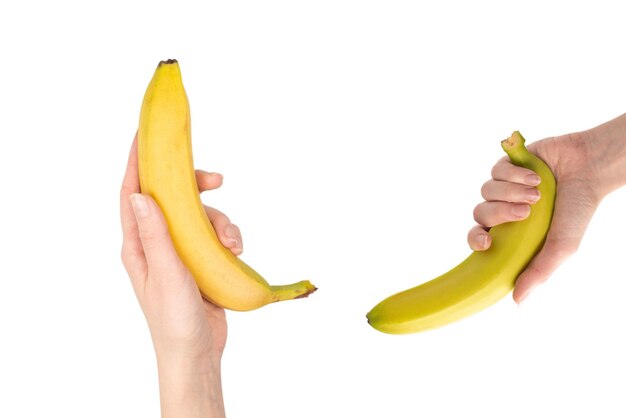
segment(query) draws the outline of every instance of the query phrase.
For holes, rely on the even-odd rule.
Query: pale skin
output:
[[[163,417],[225,417],[221,381],[221,359],[226,340],[227,330],[224,310],[203,299],[193,278],[178,256],[171,241],[163,215],[155,201],[148,196],[140,194],[137,166],[136,136],[131,149],[120,195],[120,204],[123,235],[122,259],[150,330],[157,360],[160,392],[161,412]],[[242,239],[238,227],[230,222],[227,216],[213,208],[205,207],[206,212],[222,244],[238,256],[242,251]],[[198,170],[196,176],[200,192],[216,189],[222,185],[222,175]]]
[[[191,275],[178,256],[171,241],[163,215],[153,199],[140,193],[137,165],[136,137],[130,151],[120,196],[121,215],[123,234],[122,259],[149,327],[157,359],[162,417],[225,417],[221,383],[221,359],[226,340],[226,322],[224,310],[203,299]],[[626,184],[626,114],[586,131],[545,139],[531,144],[528,148],[548,164],[557,178],[557,197],[552,224],[543,248],[517,280],[513,297],[519,304],[537,286],[545,281],[578,247],[595,210],[606,195]],[[490,227],[506,222],[524,219],[528,215],[531,205],[541,198],[537,192],[538,178],[532,171],[512,165],[506,157],[493,166],[492,178],[483,185],[482,194],[485,201],[476,206],[474,216],[478,224],[468,233],[468,243],[473,250],[486,250],[491,244],[491,238],[487,232]],[[221,242],[237,256],[243,249],[240,230],[222,213],[212,208],[204,208]],[[222,175],[196,171],[199,192],[216,189],[222,184]]]
[[[576,252],[588,225],[597,207],[605,196],[626,184],[626,113],[610,121],[589,130],[540,140],[529,145],[528,149],[544,160],[552,170],[557,181],[557,195],[552,223],[544,246],[518,278],[513,293],[514,300],[519,304],[538,286],[546,281],[567,258]],[[491,238],[487,231],[495,225],[526,218],[530,212],[530,206],[541,198],[536,188],[539,179],[531,170],[514,166],[506,156],[498,161],[492,169],[492,178],[483,185],[481,193],[485,201],[477,205],[474,211],[474,217],[478,224],[468,232],[468,242],[471,248],[478,251],[487,249],[491,244]]]

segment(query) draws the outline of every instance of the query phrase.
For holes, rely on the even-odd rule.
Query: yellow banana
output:
[[[242,311],[252,310],[273,302],[304,297],[317,290],[308,280],[281,286],[271,286],[259,274],[233,254],[221,244],[206,214],[199,196],[192,157],[190,115],[187,96],[183,85],[179,65],[175,59],[160,62],[148,87],[142,104],[138,134],[138,157],[141,192],[153,197],[163,211],[177,253],[194,277],[203,296],[219,306],[233,310]]]
[[[491,228],[492,244],[488,250],[474,252],[460,264],[453,269],[437,278],[405,291],[392,295],[375,306],[367,315],[368,323],[379,331],[392,334],[414,333],[446,325],[475,313],[497,302],[512,290],[518,276],[542,247],[551,222],[556,194],[556,181],[551,171],[545,163],[526,149],[522,135],[516,131],[507,139],[502,142],[502,147],[515,165],[526,167],[536,172],[542,179],[538,187],[541,197],[539,201],[531,206],[531,214],[524,220],[502,224]]]

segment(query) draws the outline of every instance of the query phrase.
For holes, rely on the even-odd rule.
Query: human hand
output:
[[[155,201],[149,196],[140,194],[137,157],[137,139],[136,136],[131,148],[120,196],[121,217],[123,234],[122,259],[149,327],[158,362],[163,415],[167,416],[170,409],[174,415],[181,413],[181,407],[174,405],[184,397],[188,405],[202,402],[198,399],[192,400],[195,391],[211,395],[212,406],[224,411],[221,396],[220,362],[226,340],[227,328],[224,310],[203,299],[192,276],[177,254],[170,237],[164,217]],[[238,256],[242,251],[242,239],[238,228],[230,222],[227,216],[215,209],[205,206],[205,210],[222,244]],[[222,184],[222,175],[197,170],[196,177],[200,192],[216,189]],[[203,381],[191,383],[190,379],[199,379]]]
[[[555,176],[557,183],[555,207],[550,229],[543,247],[517,279],[513,295],[515,301],[520,304],[535,287],[546,281],[559,266],[577,250],[587,227],[597,207],[604,196],[609,190],[605,187],[604,174],[600,165],[604,160],[593,144],[595,139],[592,130],[545,139],[531,144],[528,149],[542,159],[551,169]],[[531,170],[513,165],[508,158],[504,157],[495,164],[492,170],[492,178],[483,185],[481,193],[485,201],[475,207],[474,218],[479,224],[469,231],[468,242],[471,248],[476,251],[486,250],[491,244],[491,237],[488,233],[489,228],[503,223],[525,219],[530,214],[531,206],[541,198],[536,187],[541,179]]]

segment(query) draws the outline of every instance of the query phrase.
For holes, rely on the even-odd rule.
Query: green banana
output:
[[[524,144],[525,140],[519,132],[515,131],[510,137],[502,142],[502,147],[514,164],[531,169],[542,178],[538,189],[542,198],[531,207],[531,214],[524,220],[502,224],[491,228],[492,244],[488,250],[474,252],[460,264],[448,272],[432,280],[384,299],[367,314],[368,323],[379,331],[392,334],[404,334],[418,332],[443,326],[471,315],[495,303],[509,293],[514,287],[516,279],[542,247],[551,223],[556,195],[556,181],[549,167],[540,159],[528,151]]]

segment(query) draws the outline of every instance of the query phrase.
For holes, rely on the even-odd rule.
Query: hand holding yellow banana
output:
[[[308,280],[288,285],[272,286],[254,270],[222,246],[206,214],[199,196],[192,156],[190,114],[187,96],[183,84],[179,66],[177,60],[166,60],[159,64],[145,94],[141,110],[138,138],[138,157],[141,192],[152,196],[163,211],[175,247],[180,257],[192,274],[203,296],[214,304],[231,310],[244,311],[252,310],[273,302],[305,297],[317,290]]]
[[[556,193],[556,181],[548,166],[525,148],[523,136],[517,131],[501,143],[513,164],[531,169],[542,178],[538,187],[541,199],[531,207],[531,214],[524,220],[502,224],[491,228],[492,243],[490,248],[484,251],[476,251],[455,268],[435,279],[389,297],[378,304],[367,315],[368,323],[377,330],[392,334],[414,333],[442,326],[471,315],[495,303],[511,291],[514,287],[516,279],[542,247],[551,223]]]

